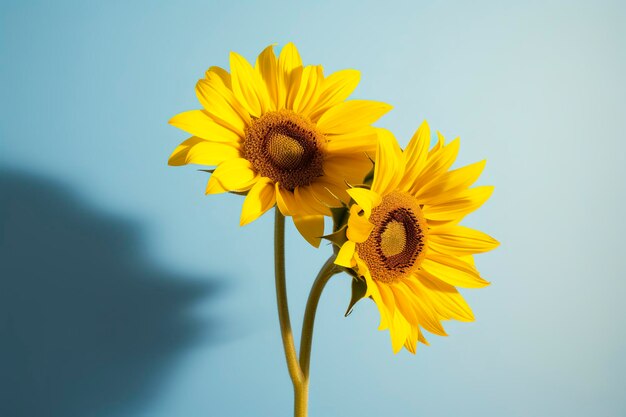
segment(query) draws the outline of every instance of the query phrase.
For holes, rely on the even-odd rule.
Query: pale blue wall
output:
[[[272,216],[239,229],[239,196],[204,197],[205,175],[192,168],[167,167],[167,155],[186,135],[165,123],[173,114],[198,107],[192,87],[209,65],[226,65],[230,49],[252,59],[267,43],[295,41],[306,63],[322,63],[328,71],[351,67],[362,70],[362,82],[354,97],[385,100],[396,107],[379,125],[393,129],[404,144],[423,118],[449,137],[463,138],[459,164],[488,159],[482,184],[496,184],[494,198],[466,222],[498,237],[503,246],[478,260],[480,269],[494,285],[481,291],[464,291],[478,318],[474,324],[448,324],[449,338],[430,337],[433,346],[393,356],[387,334],[376,331],[377,314],[371,302],[360,303],[349,318],[342,318],[349,296],[349,279],[340,276],[330,284],[321,303],[312,361],[311,416],[430,416],[523,416],[616,417],[626,415],[626,339],[623,260],[625,185],[626,9],[623,2],[331,2],[110,2],[4,2],[0,7],[0,126],[4,200],[0,318],[1,389],[0,416],[64,417],[279,416],[291,414],[291,390],[281,351],[274,301],[271,253]],[[289,286],[294,323],[299,323],[310,281],[329,251],[309,248],[289,229]]]

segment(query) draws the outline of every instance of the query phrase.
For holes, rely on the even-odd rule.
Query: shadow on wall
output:
[[[64,188],[53,182],[21,173],[0,170],[0,417],[51,417],[120,416],[147,404],[158,392],[158,385],[179,354],[199,340],[214,340],[215,329],[212,321],[192,317],[189,311],[195,304],[215,294],[218,284],[190,280],[155,268],[142,254],[137,225],[99,212],[83,203]]]

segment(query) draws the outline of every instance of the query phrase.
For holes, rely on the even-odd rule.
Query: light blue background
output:
[[[393,130],[404,145],[423,118],[449,138],[462,137],[459,165],[487,158],[488,164],[480,183],[497,185],[493,199],[465,222],[500,239],[502,247],[477,259],[479,268],[493,284],[484,290],[463,292],[476,313],[476,323],[447,323],[448,338],[430,337],[431,347],[420,346],[417,355],[392,354],[387,333],[376,331],[377,313],[373,302],[361,302],[349,318],[342,317],[349,298],[349,278],[340,275],[329,284],[320,305],[313,349],[310,412],[312,417],[445,416],[586,416],[616,417],[626,415],[626,339],[623,260],[625,183],[626,9],[623,2],[362,2],[129,2],[35,1],[2,3],[0,7],[1,165],[14,178],[29,177],[67,191],[67,204],[79,212],[94,212],[105,218],[119,219],[136,233],[131,255],[165,275],[169,286],[215,285],[222,289],[213,297],[191,297],[175,310],[194,326],[194,336],[178,340],[169,351],[138,369],[130,363],[159,349],[159,336],[130,357],[115,357],[127,365],[112,368],[103,387],[90,385],[106,370],[97,365],[78,382],[64,374],[65,365],[56,363],[55,352],[72,351],[84,336],[63,318],[47,335],[31,334],[16,313],[0,331],[5,363],[46,357],[24,375],[0,373],[6,416],[200,417],[213,416],[286,416],[292,412],[291,389],[280,344],[272,274],[272,215],[239,229],[240,196],[203,196],[206,175],[193,168],[167,167],[167,156],[187,135],[166,124],[173,114],[199,107],[193,90],[195,82],[210,65],[227,66],[228,51],[235,50],[252,60],[269,43],[296,42],[306,64],[323,63],[327,73],[344,68],[361,69],[361,83],[353,97],[387,101],[396,107],[378,123]],[[309,247],[288,227],[288,285],[294,325],[299,325],[311,279],[331,249]],[[92,315],[94,328],[106,325],[106,336],[122,346],[143,331],[141,325],[116,341],[116,327],[129,317],[111,318],[104,312]],[[37,284],[21,288],[19,268],[2,274],[3,289],[10,285],[45,300],[48,294]],[[68,288],[65,298],[49,300],[49,315],[60,305],[82,296]],[[66,322],[70,332],[52,352],[45,338],[56,338]],[[39,314],[40,305],[25,299],[12,305]],[[147,277],[131,302],[134,314],[142,309],[142,290]],[[149,371],[149,376],[120,392],[112,390]],[[157,328],[168,312],[143,318]],[[94,348],[94,363],[107,354],[108,345]],[[125,294],[119,294],[106,304],[114,312]],[[52,271],[44,277],[51,286],[63,276]],[[4,234],[3,251],[13,245]],[[5,217],[2,226],[10,229],[11,217]],[[84,315],[81,307],[67,317]]]

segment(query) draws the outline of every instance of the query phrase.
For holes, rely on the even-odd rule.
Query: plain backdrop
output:
[[[320,304],[312,355],[310,410],[311,417],[386,416],[618,417],[626,415],[626,350],[624,253],[626,46],[626,7],[619,1],[439,2],[121,1],[3,1],[0,7],[0,158],[2,181],[2,259],[0,271],[0,415],[10,417],[127,417],[286,416],[291,414],[292,393],[280,342],[273,283],[272,213],[241,229],[238,225],[241,196],[203,196],[207,175],[193,167],[167,167],[167,157],[186,134],[166,124],[175,113],[198,108],[193,86],[210,65],[227,66],[229,50],[253,60],[266,45],[295,42],[306,64],[323,64],[327,73],[348,67],[361,70],[361,83],[352,97],[385,101],[395,106],[377,125],[392,129],[404,146],[423,119],[450,139],[461,136],[460,165],[487,158],[487,168],[478,183],[497,186],[491,201],[464,222],[497,237],[502,247],[477,259],[479,269],[492,285],[486,289],[463,291],[477,318],[474,323],[446,323],[449,338],[430,336],[431,346],[420,346],[416,355],[392,353],[388,332],[377,332],[378,314],[372,301],[360,302],[348,318],[342,317],[349,300],[349,277],[341,275],[331,280]],[[288,223],[288,290],[296,336],[311,281],[331,249],[309,247]]]

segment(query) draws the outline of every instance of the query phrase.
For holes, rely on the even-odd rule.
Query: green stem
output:
[[[294,388],[294,417],[307,417],[308,384],[299,365],[294,343],[289,314],[287,298],[284,248],[285,250],[284,237],[284,233],[285,221],[284,217],[276,206],[275,211],[274,255],[275,261],[275,277],[277,301],[278,312],[283,346],[288,369]]]
[[[313,335],[315,316],[320,297],[326,284],[334,274],[339,272],[334,263],[336,256],[333,254],[325,263],[319,272],[314,282],[309,295],[306,306],[301,336],[300,351],[300,356],[299,361],[303,376],[308,387],[309,380],[310,358]]]

